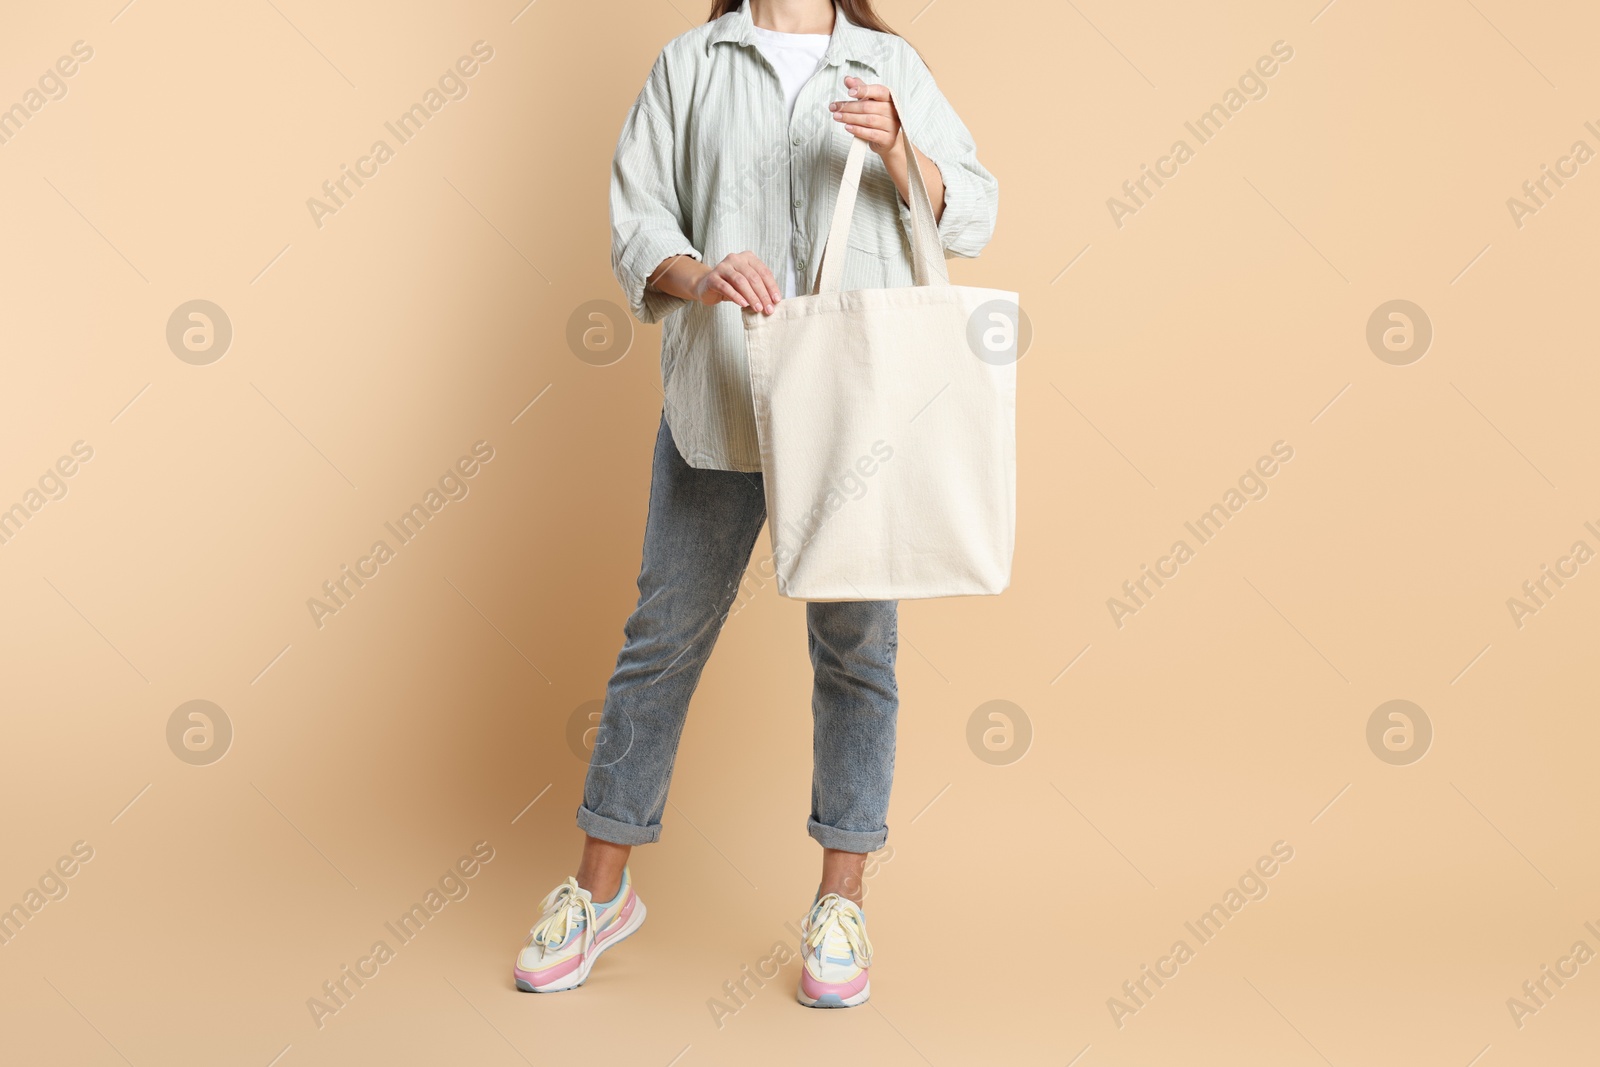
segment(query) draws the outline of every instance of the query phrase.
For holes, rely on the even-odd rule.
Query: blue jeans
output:
[[[691,468],[678,453],[664,414],[656,439],[637,605],[623,628],[625,640],[609,683],[576,824],[591,836],[623,845],[657,842],[678,745],[692,694],[737,595],[766,513],[761,473]],[[808,834],[826,847],[865,854],[883,846],[887,837],[886,817],[895,759],[898,696],[896,676],[897,601],[807,602],[809,650],[813,668],[813,779]],[[766,703],[753,693],[749,711]]]

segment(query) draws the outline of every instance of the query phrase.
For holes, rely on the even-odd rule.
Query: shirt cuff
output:
[[[702,262],[701,253],[683,239],[681,234],[661,232],[640,237],[618,272],[633,315],[643,324],[653,324],[659,322],[672,312],[691,302],[688,298],[675,296],[646,285],[647,280],[661,263],[672,256],[681,254]]]
[[[958,166],[943,167],[929,157],[939,169],[944,186],[944,205],[936,231],[946,258],[956,255],[950,249],[962,224],[962,216],[970,211],[976,195],[966,184],[968,178]],[[910,208],[908,204],[897,196],[896,202],[908,241],[914,240]]]

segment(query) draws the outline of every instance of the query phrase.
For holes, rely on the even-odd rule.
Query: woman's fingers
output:
[[[728,280],[720,274],[714,274],[711,278],[712,288],[725,300],[729,300],[741,306],[745,306],[745,300]]]
[[[894,108],[876,101],[870,101],[865,104],[857,104],[853,101],[833,101],[828,108],[834,112],[834,117],[843,122],[855,122],[860,118],[894,118]]]
[[[747,251],[729,259],[735,262],[750,287],[754,307],[759,310],[768,310],[780,297],[780,291],[771,270],[756,254]]]
[[[781,290],[773,273],[766,264],[758,259],[756,263],[759,268],[760,277],[770,297],[768,304],[774,304],[781,299]]]
[[[759,259],[752,256],[744,269],[744,275],[750,284],[757,308],[762,310],[771,305],[775,298],[768,283],[770,273]]]
[[[852,135],[875,145],[892,145],[895,141],[895,135],[887,130],[881,130],[859,125],[850,124],[845,127]]]
[[[835,121],[844,123],[851,134],[875,145],[893,145],[898,131],[898,117],[888,96],[887,86],[871,85],[849,77],[846,84],[855,80],[858,84],[851,89],[856,95],[856,100],[834,101],[830,105]]]
[[[771,271],[761,259],[752,252],[730,253],[707,274],[707,287],[722,299],[731,301],[744,308],[767,312],[780,298],[781,292]]]
[[[737,301],[742,306],[760,308],[766,302],[757,295],[756,288],[752,281],[737,264],[728,264],[726,278],[739,294],[741,299]]]
[[[869,83],[863,79],[853,76],[846,76],[844,83],[847,89],[858,99],[878,99],[887,100],[889,96],[889,91],[887,86],[881,84]]]
[[[874,114],[857,114],[840,111],[835,113],[835,120],[859,127],[883,130],[890,130],[893,124],[890,116]]]
[[[887,101],[876,99],[864,99],[859,98],[848,100],[835,100],[830,103],[830,109],[834,111],[845,111],[859,113],[873,113],[886,114],[891,110],[891,106]]]

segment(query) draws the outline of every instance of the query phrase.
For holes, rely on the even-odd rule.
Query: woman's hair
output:
[[[834,0],[836,6],[842,8],[852,23],[877,31],[898,36],[874,11],[871,0]],[[713,21],[725,14],[737,10],[747,0],[713,0],[709,21]]]

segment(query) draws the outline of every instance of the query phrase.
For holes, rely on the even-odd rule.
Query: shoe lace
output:
[[[547,948],[564,944],[575,923],[582,922],[582,951],[587,952],[593,942],[596,916],[591,898],[581,890],[573,876],[569,876],[567,880],[548,895],[541,904],[542,917],[531,929],[527,944]]]
[[[873,949],[864,927],[864,917],[857,904],[835,893],[829,893],[818,901],[812,913],[813,919],[807,932],[806,943],[808,949],[815,950],[823,944],[830,930],[837,929],[843,934],[855,958],[857,965],[864,968],[870,966]]]

